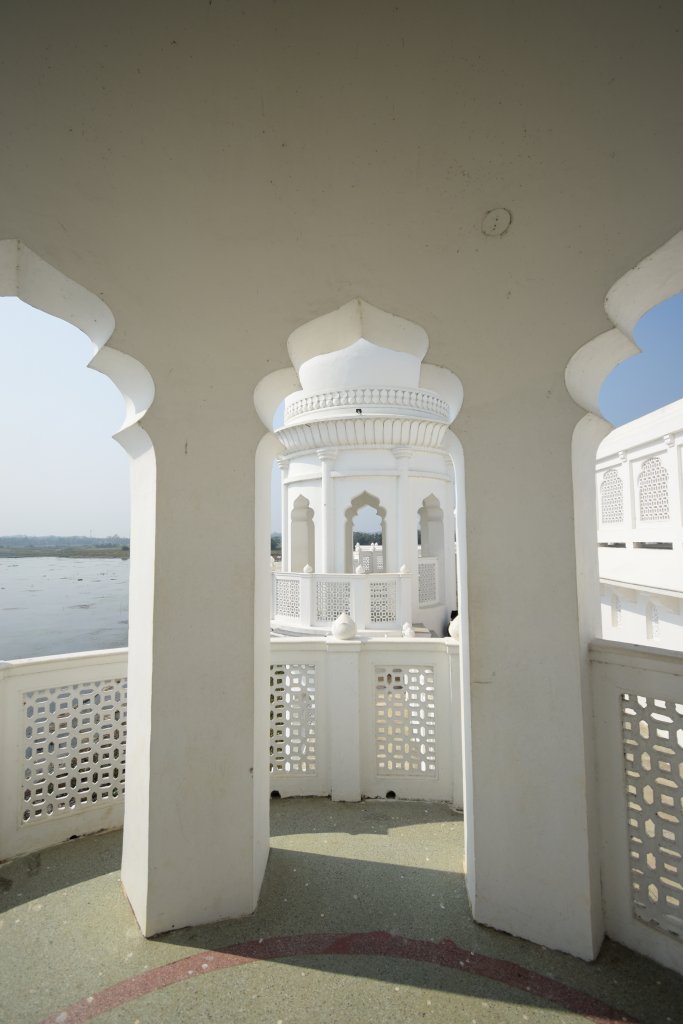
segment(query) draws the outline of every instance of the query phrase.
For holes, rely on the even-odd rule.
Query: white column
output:
[[[396,565],[391,567],[396,572],[404,565],[410,568],[414,567],[415,530],[411,528],[412,517],[410,505],[409,464],[412,452],[409,448],[396,448],[391,451],[396,461],[399,473],[398,480],[396,514]],[[385,553],[385,572],[391,568],[387,563],[387,553]]]
[[[443,519],[444,538],[443,543],[443,564],[438,571],[443,571],[442,596],[448,615],[456,608],[457,580],[457,571],[454,550],[454,546],[456,531],[456,515],[454,503],[455,492],[454,469],[452,458],[449,454],[444,453],[444,459],[447,470],[453,481],[449,486],[447,498],[444,502]]]
[[[322,468],[322,481],[321,485],[322,497],[322,555],[321,572],[326,573],[334,571],[334,505],[331,476],[331,472],[337,453],[335,449],[324,449],[317,452]]]
[[[286,572],[290,571],[289,543],[289,526],[288,493],[287,480],[289,465],[289,460],[284,457],[277,457],[276,461],[279,467],[281,475],[281,557],[282,571]]]

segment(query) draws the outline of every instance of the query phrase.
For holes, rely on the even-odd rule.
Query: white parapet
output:
[[[283,796],[327,795],[343,801],[393,794],[398,797],[447,800],[461,808],[463,798],[460,723],[459,644],[449,639],[381,639],[344,641],[317,637],[272,638],[269,679],[260,684],[269,689],[270,747],[262,755],[269,758],[271,790]],[[79,836],[122,827],[125,791],[127,650],[121,649],[0,663],[0,860],[24,855]]]
[[[0,664],[0,722],[3,728],[0,749],[0,861],[53,845],[73,837],[123,825],[126,723],[127,650],[119,649],[13,661]]]
[[[459,644],[450,638],[378,639],[341,641],[300,636],[271,638],[270,712],[271,752],[271,789],[281,796],[330,795],[333,800],[357,800],[363,797],[387,797],[446,800],[462,808],[463,797],[460,704]]]
[[[333,622],[343,613],[350,614],[360,634],[370,632],[400,635],[403,622],[412,620],[412,586],[410,573],[331,573],[321,574],[302,572],[298,573],[272,573],[272,623],[274,628],[295,629],[303,633],[324,635],[330,632]]]
[[[591,644],[591,682],[595,729],[601,841],[601,869],[607,934],[625,945],[683,974],[683,655],[672,651],[652,651],[647,648],[602,640]]]

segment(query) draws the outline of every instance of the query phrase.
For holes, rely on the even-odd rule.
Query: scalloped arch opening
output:
[[[146,434],[138,425],[154,399],[154,382],[148,370],[137,360],[127,354],[107,346],[115,327],[114,315],[107,305],[98,297],[48,263],[17,239],[0,240],[0,296],[13,296],[32,306],[69,323],[81,330],[92,342],[95,352],[88,365],[110,378],[123,397],[125,405],[124,421],[114,437],[134,457],[151,444]]]
[[[586,343],[570,358],[565,371],[565,382],[571,397],[586,413],[577,423],[572,436],[572,461],[576,562],[580,636],[583,647],[601,633],[599,572],[596,528],[596,501],[595,460],[598,447],[613,427],[600,415],[599,398],[603,381],[622,362],[641,351],[633,338],[636,325],[645,314],[665,300],[683,291],[683,231],[679,231],[667,242],[642,260],[613,284],[605,299],[605,312],[614,326]]]

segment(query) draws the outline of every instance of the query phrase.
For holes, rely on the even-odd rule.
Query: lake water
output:
[[[27,558],[0,558],[0,661],[13,659],[128,646],[128,605],[129,559]]]

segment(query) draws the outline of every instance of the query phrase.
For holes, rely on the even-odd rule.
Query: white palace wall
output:
[[[612,431],[599,447],[596,465],[596,482],[602,634],[604,638],[677,650],[683,650],[683,403],[681,399]]]

